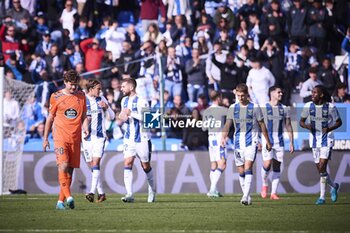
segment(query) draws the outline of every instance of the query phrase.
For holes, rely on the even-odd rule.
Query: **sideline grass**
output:
[[[191,232],[211,232],[215,233],[236,232],[350,232],[350,194],[341,193],[338,202],[332,203],[328,197],[324,206],[315,206],[316,195],[307,195],[295,194],[281,195],[282,200],[277,201],[265,200],[254,194],[252,206],[242,206],[239,202],[241,195],[227,195],[218,199],[210,199],[203,195],[194,194],[182,195],[157,195],[157,203],[146,203],[147,195],[136,195],[134,203],[122,203],[120,199],[121,195],[107,195],[108,200],[103,203],[90,203],[85,200],[83,195],[74,195],[76,206],[75,210],[55,211],[56,195],[32,195],[22,196],[18,195],[0,196],[0,232],[141,232],[145,233],[152,232],[170,232],[174,233]]]

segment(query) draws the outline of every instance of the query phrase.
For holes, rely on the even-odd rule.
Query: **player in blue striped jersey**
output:
[[[211,183],[209,192],[207,194],[208,197],[213,198],[221,197],[222,195],[217,190],[217,184],[223,171],[225,170],[226,166],[226,160],[227,158],[226,153],[226,149],[221,146],[221,142],[222,130],[225,124],[226,117],[228,108],[221,106],[221,95],[216,91],[212,91],[210,94],[210,98],[212,101],[212,105],[203,112],[203,121],[216,121],[220,122],[221,128],[212,127],[206,128],[203,125],[203,130],[208,130],[209,154],[211,165],[210,175],[210,179]]]
[[[243,192],[243,196],[241,200],[241,204],[246,205],[251,204],[250,197],[250,191],[252,180],[252,168],[256,157],[259,133],[259,127],[260,127],[264,137],[266,138],[266,148],[269,152],[272,147],[268,135],[261,110],[259,106],[250,102],[248,98],[248,86],[242,83],[236,86],[236,95],[238,99],[238,103],[232,104],[229,108],[222,137],[221,145],[225,147],[227,136],[230,128],[233,124],[235,130],[234,133],[234,149],[235,163],[238,168],[240,184]]]
[[[331,102],[331,99],[326,89],[320,85],[314,87],[312,91],[312,101],[305,104],[305,105],[301,114],[300,125],[301,127],[309,130],[310,132],[309,142],[312,149],[314,161],[320,175],[320,195],[315,204],[320,205],[325,204],[325,198],[326,182],[331,188],[331,199],[334,203],[337,200],[339,185],[332,180],[327,172],[327,163],[330,158],[333,145],[334,145],[334,135],[333,131],[342,125],[342,121],[336,108]]]
[[[98,195],[97,202],[101,202],[106,200],[105,192],[103,190],[102,185],[100,179],[100,162],[104,152],[105,143],[106,139],[106,132],[104,120],[105,112],[107,112],[110,119],[115,119],[115,114],[113,110],[112,110],[104,96],[100,96],[101,90],[101,82],[95,79],[88,80],[87,87],[86,101],[87,109],[87,117],[89,124],[89,135],[83,139],[83,145],[85,161],[89,164],[92,171],[92,181],[90,191],[89,193],[85,195],[86,199],[91,202],[94,202],[94,195],[97,187]]]
[[[283,139],[284,126],[286,127],[290,141],[289,149],[292,154],[294,150],[293,135],[293,131],[291,123],[290,115],[290,111],[289,107],[283,106],[280,102],[283,96],[282,89],[276,86],[269,87],[269,92],[270,102],[265,104],[265,106],[262,106],[262,111],[264,116],[264,120],[267,127],[269,138],[272,145],[272,150],[268,151],[263,146],[262,150],[263,161],[264,161],[262,169],[261,167],[262,185],[262,189],[261,194],[262,198],[267,198],[268,182],[268,175],[272,165],[273,168],[271,194],[270,199],[275,200],[281,199],[277,195],[277,190],[279,183],[280,179],[281,163],[283,162],[284,152],[284,137]],[[263,145],[267,142],[263,136],[262,141]]]
[[[142,167],[147,176],[148,184],[148,202],[155,202],[155,190],[153,178],[153,171],[150,164],[151,156],[151,142],[148,133],[142,129],[142,110],[149,107],[148,102],[142,98],[138,97],[135,91],[137,86],[135,79],[123,79],[122,81],[121,90],[125,97],[123,97],[121,104],[122,108],[119,117],[126,125],[126,130],[124,134],[124,183],[127,192],[125,196],[120,199],[124,202],[133,202],[134,200],[132,188],[132,182],[133,178],[132,169],[136,155],[140,159]]]

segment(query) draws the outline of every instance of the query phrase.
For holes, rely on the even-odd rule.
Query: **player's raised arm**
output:
[[[53,124],[54,118],[54,117],[50,112],[48,116],[45,124],[44,135],[42,147],[43,147],[43,151],[46,152],[47,148],[50,149],[50,145],[48,140],[48,136],[51,130]]]

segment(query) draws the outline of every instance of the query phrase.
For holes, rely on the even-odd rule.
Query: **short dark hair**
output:
[[[214,101],[221,97],[221,94],[218,92],[214,90],[210,92],[210,96],[209,94],[211,100]]]
[[[248,87],[245,83],[241,83],[236,86],[236,91],[238,92],[242,92],[246,94],[248,94]]]
[[[347,87],[345,83],[338,83],[336,86],[336,88],[337,90],[342,89],[346,89]]]
[[[89,79],[86,85],[86,87],[87,91],[88,91],[98,85],[102,83],[98,80],[96,79]]]
[[[268,91],[269,97],[271,100],[271,93],[277,89],[283,89],[281,87],[274,85],[276,86],[271,86]]]
[[[80,76],[79,75],[75,70],[71,69],[72,70],[68,70],[64,75],[64,82],[67,82],[78,83],[80,79]]]
[[[123,84],[125,82],[132,85],[134,88],[135,90],[137,86],[136,80],[132,78],[125,78],[127,79],[123,79],[122,82]]]

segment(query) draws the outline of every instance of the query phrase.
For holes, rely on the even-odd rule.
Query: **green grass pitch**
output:
[[[243,206],[239,203],[241,195],[227,195],[218,199],[210,199],[203,195],[196,194],[180,195],[157,195],[157,203],[146,203],[147,198],[145,194],[136,195],[134,203],[122,203],[120,199],[121,195],[108,195],[105,203],[88,203],[82,194],[74,195],[76,205],[76,209],[61,211],[55,210],[57,195],[32,195],[22,196],[18,195],[0,196],[0,232],[137,232],[141,233],[162,232],[180,233],[185,232],[205,232],[212,233],[239,232],[350,232],[350,193],[341,193],[337,202],[332,204],[328,194],[325,205],[317,207],[314,203],[318,195],[309,195],[295,194],[281,195],[281,200],[273,201],[253,195],[253,206]]]

